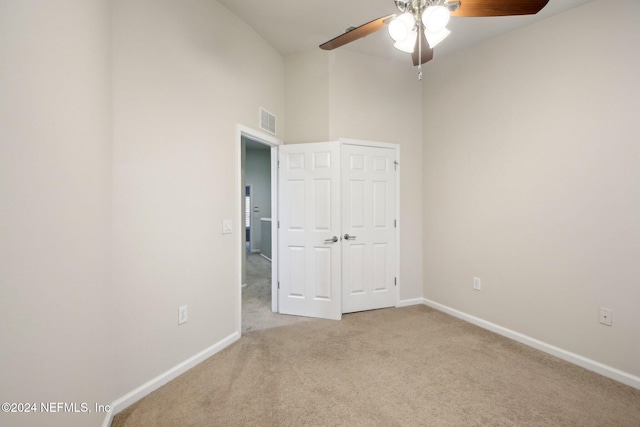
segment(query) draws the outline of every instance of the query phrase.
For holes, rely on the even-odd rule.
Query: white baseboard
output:
[[[519,342],[569,362],[604,376],[640,390],[640,377],[631,374],[571,352],[495,324],[430,300],[422,298],[422,303],[430,307],[448,314],[473,324]]]
[[[268,257],[262,253],[260,253],[261,256],[270,262],[272,261],[271,258]]]
[[[110,411],[107,415],[103,423],[103,427],[110,427],[114,415],[120,412],[132,404],[141,399],[193,367],[227,347],[239,339],[241,335],[238,331],[225,338],[206,349],[184,361],[123,396],[115,400],[110,406]]]
[[[396,306],[397,307],[405,307],[409,306],[425,304],[425,302],[424,298],[412,298],[414,299],[399,300]]]

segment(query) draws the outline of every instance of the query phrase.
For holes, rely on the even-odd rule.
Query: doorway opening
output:
[[[278,275],[277,246],[277,170],[278,146],[282,143],[273,137],[238,124],[237,141],[239,163],[238,168],[238,213],[238,224],[242,225],[239,229],[244,231],[238,235],[239,251],[238,317],[237,321],[238,329],[241,333],[285,325],[307,319],[278,314],[277,297],[277,279]]]
[[[241,307],[242,317],[242,332],[263,328],[272,311],[272,297],[271,292],[273,272],[271,252],[272,236],[272,217],[271,154],[272,146],[243,135],[241,139],[242,148],[243,182],[244,192],[243,205],[244,219],[244,234],[242,303]]]

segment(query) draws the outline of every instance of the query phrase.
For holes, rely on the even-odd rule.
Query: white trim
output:
[[[391,148],[395,149],[395,161],[397,166],[396,171],[396,181],[395,179],[396,186],[395,190],[396,194],[395,201],[395,216],[394,220],[396,221],[395,225],[396,233],[395,232],[396,240],[396,276],[397,280],[396,287],[396,298],[397,304],[400,304],[401,274],[400,264],[401,260],[401,242],[400,238],[401,232],[401,223],[400,219],[401,209],[401,172],[400,163],[401,147],[397,144],[391,144]]]
[[[103,427],[110,427],[114,415],[122,411],[132,404],[136,402],[200,363],[232,344],[240,338],[240,332],[235,332],[206,349],[161,374],[132,391],[117,399],[110,405],[110,411],[107,415],[103,423]]]
[[[425,304],[425,302],[424,298],[415,298],[411,299],[399,300],[396,306],[398,308]]]
[[[365,146],[381,148],[399,149],[399,145],[394,143],[380,142],[376,141],[362,140],[346,138],[338,138],[340,143],[350,145]]]
[[[640,377],[631,374],[587,358],[525,335],[449,307],[427,299],[423,299],[423,303],[428,306],[468,322],[544,352],[604,376],[640,390]]]
[[[240,124],[236,124],[236,130],[237,140],[239,140],[243,134],[259,142],[272,146],[277,146],[282,145],[282,141],[273,136],[254,129],[250,127]]]
[[[278,279],[279,275],[278,270],[278,237],[279,239],[278,230],[279,219],[278,206],[278,167],[279,151],[277,147],[272,147],[271,152],[271,223],[272,248],[271,249],[272,275],[272,312],[277,313],[278,311]]]

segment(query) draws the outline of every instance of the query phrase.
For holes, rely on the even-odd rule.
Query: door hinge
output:
[[[394,228],[397,228],[397,220],[394,219]]]
[[[394,286],[397,286],[397,277],[394,277]]]
[[[280,222],[278,219],[277,223],[277,227],[279,230],[280,226]]]
[[[280,166],[280,162],[278,159],[277,163],[277,167],[279,170]]]
[[[280,283],[278,280],[277,284],[277,288],[280,289]]]

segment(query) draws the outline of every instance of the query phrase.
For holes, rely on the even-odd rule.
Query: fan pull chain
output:
[[[422,40],[421,34],[422,28],[422,23],[418,21],[418,42],[419,58],[418,75],[419,81],[422,81],[422,57],[421,59],[422,52],[422,48],[421,44]]]

